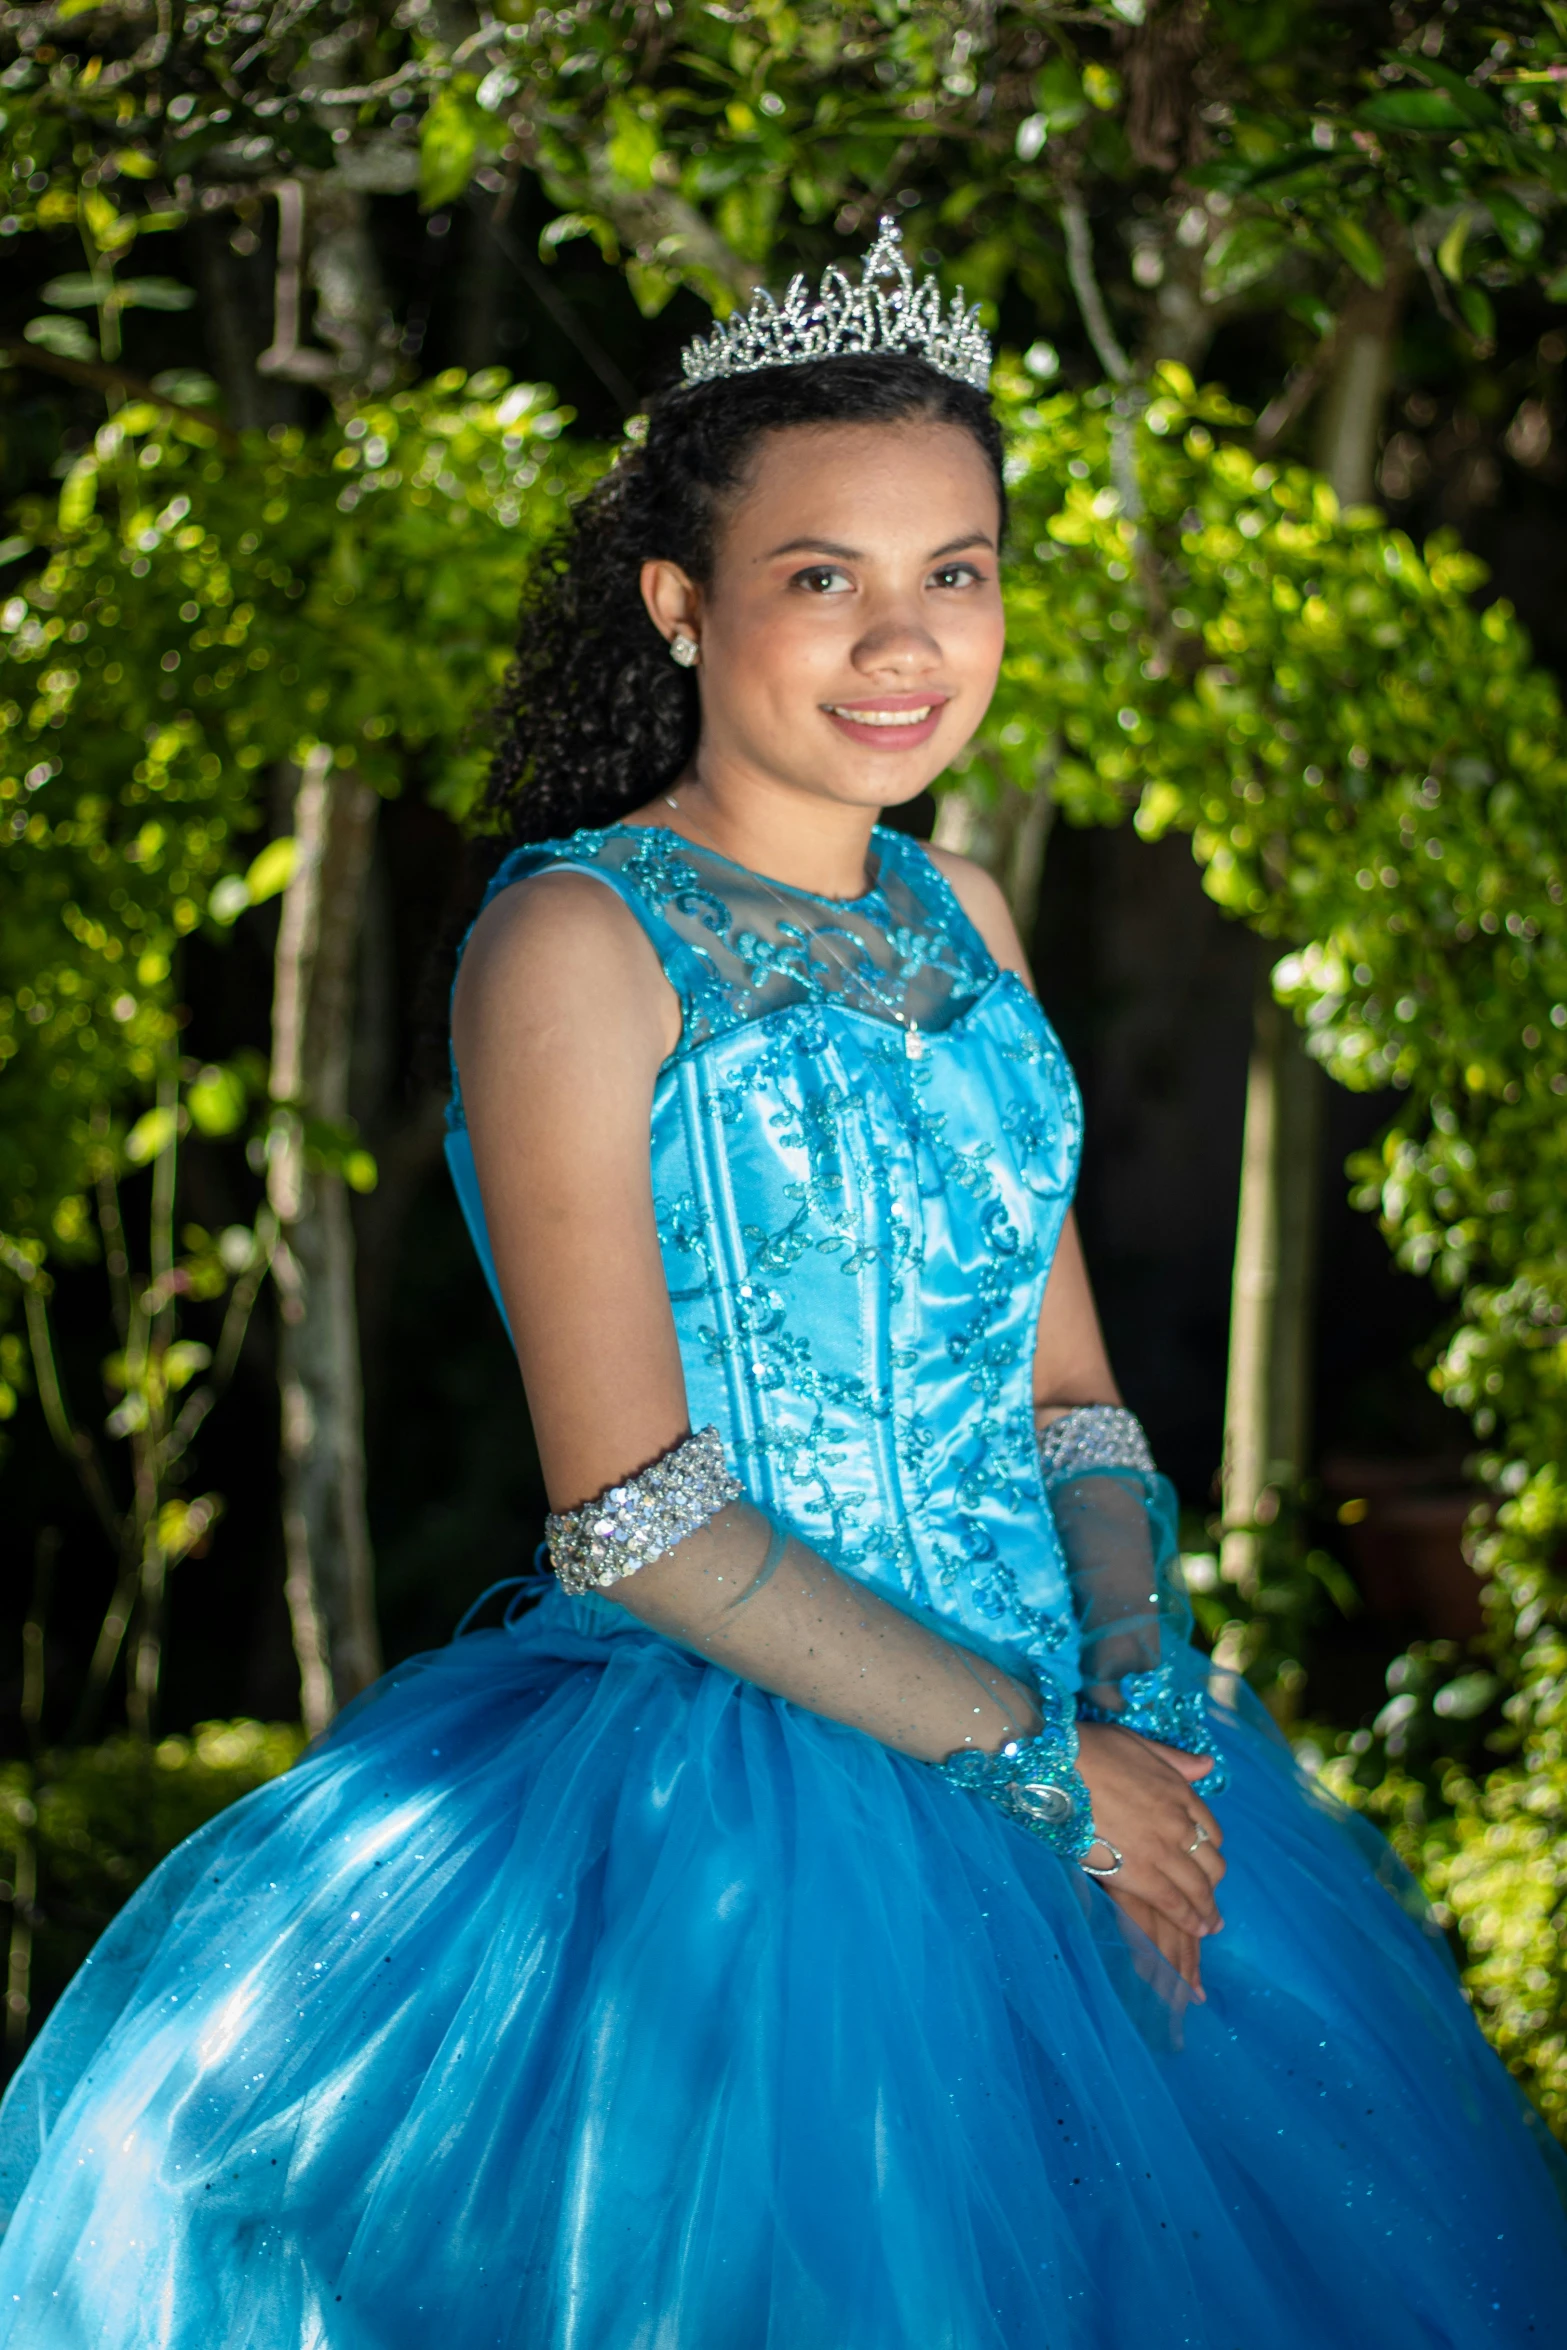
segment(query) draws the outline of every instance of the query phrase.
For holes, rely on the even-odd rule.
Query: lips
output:
[[[928,741],[936,730],[949,697],[942,694],[909,694],[823,705],[824,711],[839,731],[852,740],[875,749],[890,751],[915,747]]]

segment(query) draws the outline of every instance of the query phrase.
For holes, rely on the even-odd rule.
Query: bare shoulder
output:
[[[1015,971],[1032,987],[1026,956],[1004,893],[991,874],[973,860],[947,849],[926,843],[925,853],[946,879],[960,905],[1002,969]]]
[[[464,953],[453,1002],[453,1029],[460,1062],[467,1046],[498,1024],[510,1031],[522,1019],[531,1030],[577,1035],[587,1030],[604,1041],[606,1025],[635,1037],[658,1036],[660,1058],[679,1040],[679,1004],[644,930],[613,888],[583,871],[557,870],[523,880],[502,891],[479,916]]]

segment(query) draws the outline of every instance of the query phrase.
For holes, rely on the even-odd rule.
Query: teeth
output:
[[[828,710],[858,724],[886,727],[910,726],[922,723],[931,715],[935,705],[901,711],[880,711],[848,708],[829,704]]]

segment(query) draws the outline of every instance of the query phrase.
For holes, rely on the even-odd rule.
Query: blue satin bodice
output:
[[[751,1501],[845,1572],[961,1631],[969,1644],[1076,1688],[1078,1640],[1063,1560],[1038,1470],[1031,1370],[1042,1294],[1075,1183],[1081,1140],[1080,1098],[1060,1045],[1027,987],[997,966],[931,859],[905,835],[875,830],[873,888],[845,902],[773,884],[659,826],[617,826],[514,851],[496,872],[488,895],[546,869],[588,872],[615,890],[648,934],[682,1006],[682,1038],[657,1077],[650,1127],[656,1219],[694,1425],[715,1424]],[[495,1274],[455,1074],[447,1150],[461,1203],[493,1290]]]

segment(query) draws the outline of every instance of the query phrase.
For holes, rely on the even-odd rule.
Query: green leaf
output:
[[[1478,343],[1489,345],[1495,341],[1495,308],[1486,292],[1477,285],[1467,284],[1456,289],[1457,306],[1472,335]]]
[[[1503,110],[1492,96],[1452,68],[1424,55],[1413,57],[1401,52],[1386,52],[1387,62],[1397,63],[1448,95],[1468,126],[1478,128],[1499,124],[1504,120]]]
[[[242,1077],[231,1067],[209,1066],[203,1068],[187,1090],[186,1101],[193,1123],[205,1135],[219,1137],[232,1133],[243,1120],[247,1102],[247,1092]]]
[[[1204,290],[1213,299],[1237,294],[1269,277],[1293,244],[1288,231],[1267,216],[1248,217],[1219,235],[1204,260]]]
[[[1544,282],[1542,289],[1547,299],[1557,303],[1567,303],[1567,266],[1563,266]]]
[[[219,406],[221,395],[217,383],[205,371],[194,368],[173,368],[160,371],[151,378],[153,390],[169,400],[185,406],[198,408]]]
[[[593,239],[604,251],[606,235],[613,236],[606,223],[599,217],[577,212],[568,212],[559,215],[548,223],[540,233],[538,243],[541,260],[552,261],[558,248],[565,243],[582,239]]]
[[[98,462],[95,455],[87,453],[73,463],[63,482],[58,505],[59,524],[62,531],[69,533],[80,530],[92,514],[96,502],[98,475]]]
[[[98,280],[86,273],[72,273],[47,281],[41,290],[41,299],[57,307],[68,309],[94,307],[98,303],[101,289]]]
[[[1436,259],[1442,275],[1455,286],[1463,281],[1465,248],[1471,228],[1482,216],[1476,207],[1466,205],[1460,211],[1438,247]]]
[[[1298,146],[1287,151],[1250,163],[1243,177],[1234,182],[1236,186],[1256,190],[1266,186],[1276,188],[1278,182],[1288,179],[1299,179],[1305,188],[1338,170],[1341,157],[1305,146]]]
[[[1317,294],[1306,293],[1291,297],[1285,306],[1287,314],[1304,324],[1320,338],[1326,335],[1335,324],[1335,315],[1329,306]]]
[[[76,318],[45,314],[28,321],[23,328],[24,339],[58,356],[80,362],[94,362],[100,357],[98,342]]]
[[[1352,215],[1342,214],[1324,224],[1328,237],[1359,277],[1372,288],[1379,289],[1385,282],[1385,262],[1379,247],[1362,223]]]
[[[103,4],[103,0],[58,0],[53,14],[57,22],[67,21],[84,14],[92,12]]]
[[[1543,241],[1542,225],[1527,208],[1506,190],[1496,188],[1485,191],[1484,202],[1511,258],[1522,263],[1530,262],[1538,252]]]
[[[1034,105],[1049,134],[1069,131],[1085,118],[1089,110],[1077,71],[1068,58],[1057,55],[1035,75],[1033,86]]]
[[[259,905],[285,890],[293,877],[298,862],[298,842],[293,836],[281,836],[268,844],[251,864],[244,879],[249,905]]]
[[[169,278],[149,277],[118,282],[114,291],[114,300],[120,308],[141,308],[164,312],[179,312],[193,307],[197,298],[193,290]]]
[[[449,89],[438,96],[426,114],[420,137],[420,203],[427,212],[457,199],[466,190],[479,154],[480,125],[457,94]]]
[[[680,281],[668,271],[655,265],[628,259],[626,266],[627,282],[642,317],[650,319],[657,317],[679,289]]]
[[[1447,136],[1473,126],[1469,117],[1445,92],[1433,90],[1394,90],[1367,101],[1355,108],[1355,119],[1378,131]]]
[[[611,101],[608,111],[613,133],[605,156],[613,174],[626,188],[641,192],[653,186],[653,167],[662,145],[658,121],[646,119],[628,99],[619,96]]]
[[[144,1165],[158,1157],[173,1145],[178,1133],[178,1118],[174,1109],[162,1106],[146,1111],[126,1136],[125,1158],[132,1165]]]
[[[211,1349],[199,1341],[178,1340],[165,1349],[162,1359],[163,1376],[169,1389],[176,1392],[211,1363]],[[185,1509],[184,1503],[165,1504],[165,1516],[171,1509],[180,1512],[182,1519]]]

